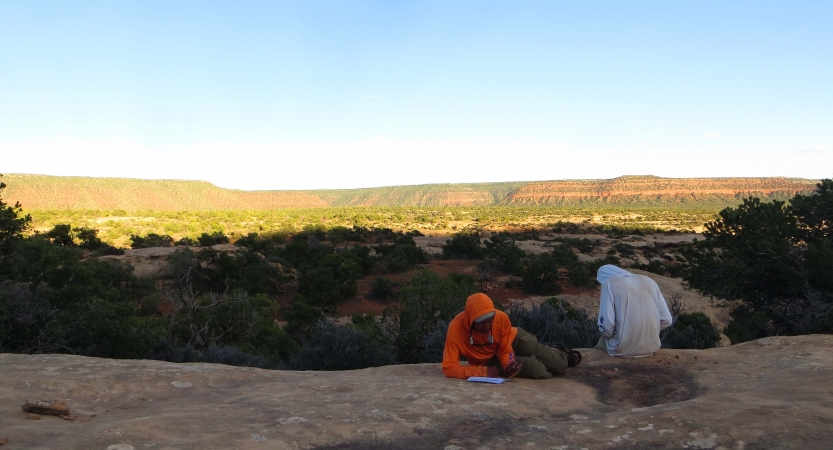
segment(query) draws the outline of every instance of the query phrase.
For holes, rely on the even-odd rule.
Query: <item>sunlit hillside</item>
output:
[[[12,202],[19,201],[28,210],[135,210],[176,211],[255,210],[365,206],[436,207],[471,206],[536,206],[540,205],[587,208],[600,206],[637,208],[712,209],[737,205],[744,197],[755,196],[768,200],[789,198],[798,193],[808,193],[814,189],[817,180],[785,178],[698,178],[678,179],[649,176],[629,176],[606,180],[579,180],[398,186],[358,189],[290,191],[249,191],[226,189],[201,181],[126,179],[122,178],[58,177],[38,175],[11,174],[3,177],[8,186],[5,197]]]

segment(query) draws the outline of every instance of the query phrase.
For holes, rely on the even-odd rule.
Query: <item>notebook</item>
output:
[[[467,381],[471,382],[475,382],[495,384],[501,384],[507,381],[503,378],[481,377],[477,377],[473,376],[468,378]]]

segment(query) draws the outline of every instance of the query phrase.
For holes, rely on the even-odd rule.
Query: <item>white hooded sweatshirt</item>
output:
[[[598,271],[597,280],[601,285],[600,310],[598,321],[599,330],[606,339],[607,353],[612,356],[650,356],[660,348],[659,332],[672,324],[672,318],[665,301],[656,282],[646,276],[631,273],[614,265],[604,265]]]

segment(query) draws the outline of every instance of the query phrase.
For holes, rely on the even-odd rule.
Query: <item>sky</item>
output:
[[[611,178],[624,175],[653,175],[669,177],[782,176],[819,179],[833,177],[833,2],[827,1],[432,1],[181,1],[31,2],[0,2],[0,173],[204,180],[234,189],[327,189],[419,184]]]

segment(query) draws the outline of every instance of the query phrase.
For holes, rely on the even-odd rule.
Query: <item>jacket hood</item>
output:
[[[617,276],[627,276],[631,275],[631,273],[617,266],[608,264],[609,265],[604,265],[599,268],[597,274],[597,281],[602,284],[611,278]]]
[[[482,293],[477,293],[468,297],[465,308],[466,319],[464,322],[469,331],[471,329],[471,325],[474,320],[483,315],[491,312],[496,311],[493,301],[486,295]]]

